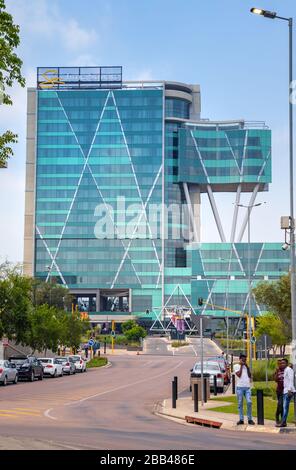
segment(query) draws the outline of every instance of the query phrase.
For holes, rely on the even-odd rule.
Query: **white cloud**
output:
[[[8,0],[7,5],[8,12],[13,13],[14,21],[21,25],[21,35],[28,33],[32,36],[37,36],[44,41],[45,45],[49,41],[58,42],[60,47],[70,51],[83,51],[96,43],[99,40],[97,32],[94,28],[87,28],[80,24],[77,19],[70,17],[66,17],[61,12],[57,4],[47,0],[26,0],[26,8],[24,8],[24,0]]]

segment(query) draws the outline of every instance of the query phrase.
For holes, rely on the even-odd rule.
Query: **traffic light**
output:
[[[150,312],[148,308],[146,311],[146,315],[149,315]]]
[[[203,305],[203,298],[198,298],[198,305],[201,306]]]

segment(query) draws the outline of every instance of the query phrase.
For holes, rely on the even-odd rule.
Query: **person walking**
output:
[[[236,390],[238,402],[239,418],[237,425],[244,425],[244,419],[243,400],[245,396],[247,404],[247,410],[248,424],[251,425],[255,425],[255,424],[252,418],[252,409],[251,386],[251,373],[249,368],[246,362],[246,354],[240,354],[239,359],[239,364],[234,365],[234,370],[236,377]]]
[[[277,403],[276,416],[275,414],[276,420],[276,424],[280,424],[282,420],[283,416],[283,404],[284,384],[284,380],[285,362],[281,359],[280,358],[277,362],[278,366],[274,374],[274,379],[277,385],[276,391],[277,399]]]
[[[289,363],[287,359],[283,359],[282,361],[284,369],[284,379],[283,402],[283,412],[282,421],[278,424],[276,424],[276,427],[286,427],[287,425],[287,421],[289,410],[290,402],[296,391],[294,384],[294,373],[293,368],[289,367]]]

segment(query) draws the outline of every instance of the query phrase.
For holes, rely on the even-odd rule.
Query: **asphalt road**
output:
[[[90,370],[85,374],[53,379],[46,379],[40,382],[9,385],[0,389],[0,449],[22,448],[31,449],[41,448],[64,449],[135,450],[226,449],[296,449],[295,437],[287,435],[274,435],[259,433],[233,432],[203,428],[192,425],[185,425],[153,415],[154,406],[156,402],[170,396],[172,377],[177,375],[179,379],[180,389],[188,388],[189,369],[197,358],[191,348],[191,355],[175,356],[169,355],[165,356],[149,355],[109,356],[113,367]]]

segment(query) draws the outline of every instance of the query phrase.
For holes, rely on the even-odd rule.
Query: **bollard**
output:
[[[204,403],[207,403],[207,380],[205,377],[203,381],[204,398]]]
[[[198,384],[194,384],[193,386],[194,388],[194,412],[198,412]]]
[[[236,392],[235,389],[235,374],[232,374],[232,393],[234,396]]]
[[[175,409],[176,407],[176,383],[174,379],[172,382],[172,408]]]
[[[106,354],[106,340],[104,343],[104,354]]]
[[[176,376],[175,375],[174,380],[176,384],[176,401],[178,398],[178,377]]]
[[[264,405],[263,390],[259,389],[258,388],[256,392],[257,394],[257,424],[260,425],[264,425]]]
[[[218,376],[214,375],[214,396],[217,396],[217,377]]]
[[[192,386],[190,382],[189,390],[190,394],[192,391]]]
[[[231,372],[233,372],[233,354],[231,354]]]

